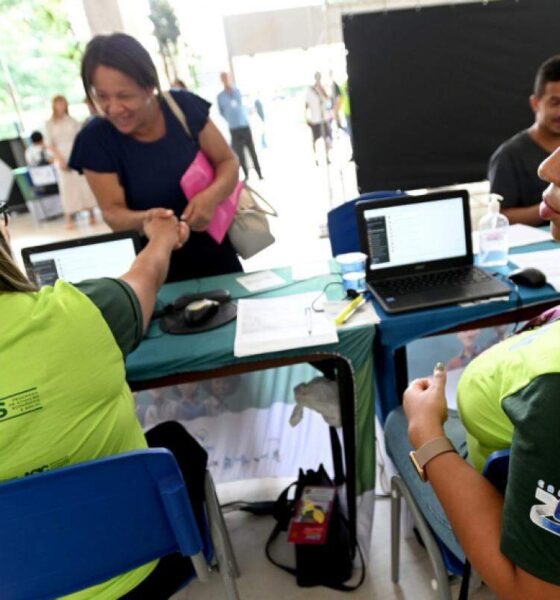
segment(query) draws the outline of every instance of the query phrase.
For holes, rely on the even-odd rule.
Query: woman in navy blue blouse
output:
[[[173,97],[186,116],[193,138],[189,137],[180,123],[161,96],[157,72],[149,54],[133,37],[120,33],[94,37],[88,44],[82,62],[82,79],[87,97],[99,109],[99,116],[92,118],[76,138],[69,164],[73,168],[84,173],[96,197],[106,222],[114,230],[136,229],[141,232],[145,219],[174,215],[187,222],[193,233],[182,249],[173,253],[168,281],[172,281],[242,271],[241,265],[228,237],[219,245],[205,232],[218,204],[230,195],[238,181],[239,171],[237,158],[208,116],[210,104],[198,96],[183,90],[172,90]],[[207,189],[187,201],[180,187],[181,176],[194,159],[199,149],[203,150],[215,167],[216,179]]]

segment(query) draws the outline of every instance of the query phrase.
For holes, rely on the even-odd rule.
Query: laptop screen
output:
[[[378,208],[372,203],[372,207],[362,210],[368,247],[368,267],[370,271],[462,257],[467,255],[467,241],[464,214],[464,201],[462,193],[452,197],[451,193],[448,197],[435,200],[415,202],[414,197],[404,200],[399,198],[391,205],[382,206]]]
[[[116,233],[77,239],[34,247],[22,249],[22,256],[28,276],[40,286],[53,285],[57,279],[62,279],[71,283],[76,283],[83,280],[104,277],[119,277],[128,271],[134,260],[140,247],[140,242],[138,234],[132,231]]]

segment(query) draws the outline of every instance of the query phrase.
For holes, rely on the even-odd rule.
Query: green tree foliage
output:
[[[76,40],[67,17],[62,0],[0,0],[0,59],[2,63],[0,70],[0,110],[5,121],[9,119],[13,124],[17,119],[17,107],[21,114],[50,106],[51,97],[58,94],[65,94],[71,102],[79,101],[83,96],[79,74],[79,64],[82,48]],[[6,135],[4,127],[0,127],[0,133]]]
[[[163,61],[165,70],[167,77],[170,82],[177,78],[176,58],[178,50],[178,39],[181,33],[177,19],[173,9],[167,0],[149,0],[151,14],[148,16],[154,25],[154,35],[158,41],[159,51]]]

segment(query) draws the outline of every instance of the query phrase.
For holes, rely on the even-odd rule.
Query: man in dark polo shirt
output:
[[[550,154],[560,146],[560,54],[550,58],[539,67],[536,75],[533,94],[530,98],[530,104],[535,116],[535,121],[531,127],[518,133],[501,145],[494,153],[489,162],[488,176],[491,191],[504,197],[501,209],[511,223],[522,223],[535,226],[542,225],[543,221],[539,215],[538,207],[547,184],[536,175],[538,167]]]

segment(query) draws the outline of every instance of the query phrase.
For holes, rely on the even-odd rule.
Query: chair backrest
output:
[[[402,191],[377,191],[362,195],[354,200],[350,200],[330,211],[327,216],[330,242],[333,256],[344,253],[360,251],[360,244],[356,216],[355,205],[358,201],[389,198],[403,195]]]
[[[510,448],[507,449],[499,450],[492,453],[487,460],[484,467],[483,474],[500,492],[504,493],[507,484],[509,464],[510,454]]]
[[[173,455],[166,449],[148,449],[117,455],[15,480],[0,484],[0,513],[2,520],[0,543],[0,562],[2,569],[0,580],[0,599],[5,600],[20,600],[54,598],[103,581],[165,555],[176,552],[191,556],[200,552],[203,545],[181,473]]]

